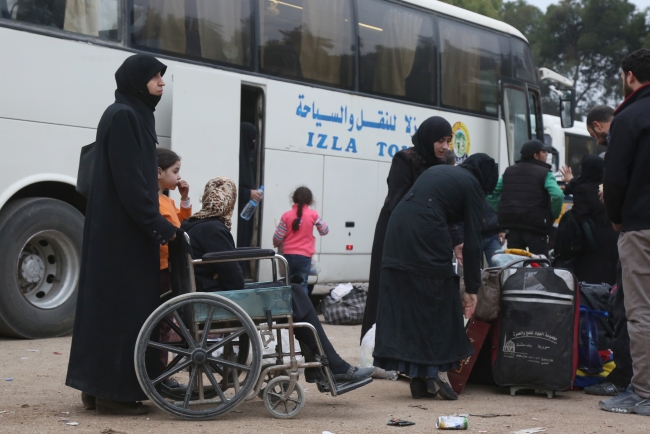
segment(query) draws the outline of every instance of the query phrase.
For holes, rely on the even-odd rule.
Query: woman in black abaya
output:
[[[423,172],[427,169],[436,165],[445,164],[443,157],[446,150],[448,150],[452,134],[452,127],[444,118],[437,116],[429,118],[422,123],[412,138],[413,147],[400,151],[394,156],[387,181],[388,187],[388,193],[378,219],[373,242],[367,300],[364,315],[361,333],[361,339],[376,322],[380,282],[380,273],[384,241],[386,230],[391,213]],[[454,246],[461,244],[456,231],[452,231]]]
[[[239,166],[239,184],[238,207],[238,215],[240,215],[244,208],[251,198],[257,194],[255,159],[255,148],[258,135],[258,130],[253,124],[246,122],[242,122],[240,126],[240,143]],[[247,221],[243,219],[239,218],[238,222],[237,239],[237,247],[250,247],[253,231],[253,219]]]
[[[615,284],[617,275],[617,263],[619,258],[617,244],[618,236],[607,217],[604,204],[600,201],[598,193],[600,184],[602,184],[604,171],[604,160],[596,155],[584,155],[581,165],[581,176],[574,182],[572,212],[577,222],[581,225],[590,219],[593,223],[594,232],[593,237],[596,244],[596,250],[577,256],[574,263],[574,271],[579,281],[596,284],[602,283]]]
[[[469,318],[473,313],[481,280],[483,206],[485,196],[495,188],[499,170],[494,160],[485,154],[474,154],[458,167],[439,165],[424,171],[391,215],[385,238],[380,285],[375,346],[373,355],[375,366],[388,370],[398,371],[412,378],[411,389],[414,398],[440,393],[444,399],[458,399],[448,381],[446,372],[458,366],[460,361],[473,353],[472,346],[465,332],[462,314]],[[463,258],[466,293],[461,304],[459,281],[452,264],[451,238],[448,225],[464,222]]]
[[[257,190],[256,180],[255,151],[256,142],[258,135],[258,130],[252,123],[242,122],[240,126],[239,177],[238,216],[239,216],[252,197],[259,202],[260,196]],[[252,241],[254,226],[254,219],[246,220],[238,217],[237,236],[237,247],[251,247]],[[245,277],[250,277],[250,261],[239,262]]]
[[[173,239],[177,229],[158,213],[158,175],[154,110],[162,95],[166,66],[151,56],[138,54],[127,58],[114,75],[117,83],[116,100],[104,113],[97,128],[92,184],[86,209],[77,308],[66,385],[82,391],[82,401],[85,408],[105,413],[142,414],[148,411],[147,407],[136,401],[146,399],[137,379],[134,364],[135,343],[141,327],[148,317],[160,304],[159,246]],[[147,369],[151,372],[158,370],[157,354],[148,354]]]

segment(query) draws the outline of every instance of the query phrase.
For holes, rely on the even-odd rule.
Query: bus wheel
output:
[[[70,332],[73,326],[80,266],[84,217],[78,210],[62,201],[46,198],[26,198],[9,202],[0,213],[0,335],[23,338],[40,338],[60,336]]]

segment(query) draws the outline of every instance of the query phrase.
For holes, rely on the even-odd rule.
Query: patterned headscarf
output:
[[[205,219],[203,218],[217,217],[222,220],[228,229],[230,230],[232,226],[231,220],[237,197],[237,188],[235,183],[228,177],[216,177],[206,184],[202,198],[202,209],[193,215],[194,218]]]

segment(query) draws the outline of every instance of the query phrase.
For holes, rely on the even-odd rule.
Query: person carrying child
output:
[[[315,239],[313,232],[314,225],[321,236],[328,235],[329,227],[321,219],[317,211],[309,208],[313,203],[313,194],[309,188],[302,186],[295,190],[292,196],[293,204],[292,209],[284,213],[273,237],[274,248],[283,245],[283,254],[289,265],[290,274],[300,276],[303,280],[301,285],[306,293],[308,293],[308,277],[311,267],[311,259],[315,252]]]

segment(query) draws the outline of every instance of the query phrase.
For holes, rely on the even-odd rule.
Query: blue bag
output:
[[[580,312],[578,354],[578,369],[588,374],[597,374],[603,372],[603,363],[598,351],[598,321],[597,317],[607,317],[609,312],[603,311],[596,311],[590,309],[584,305],[580,305]]]

